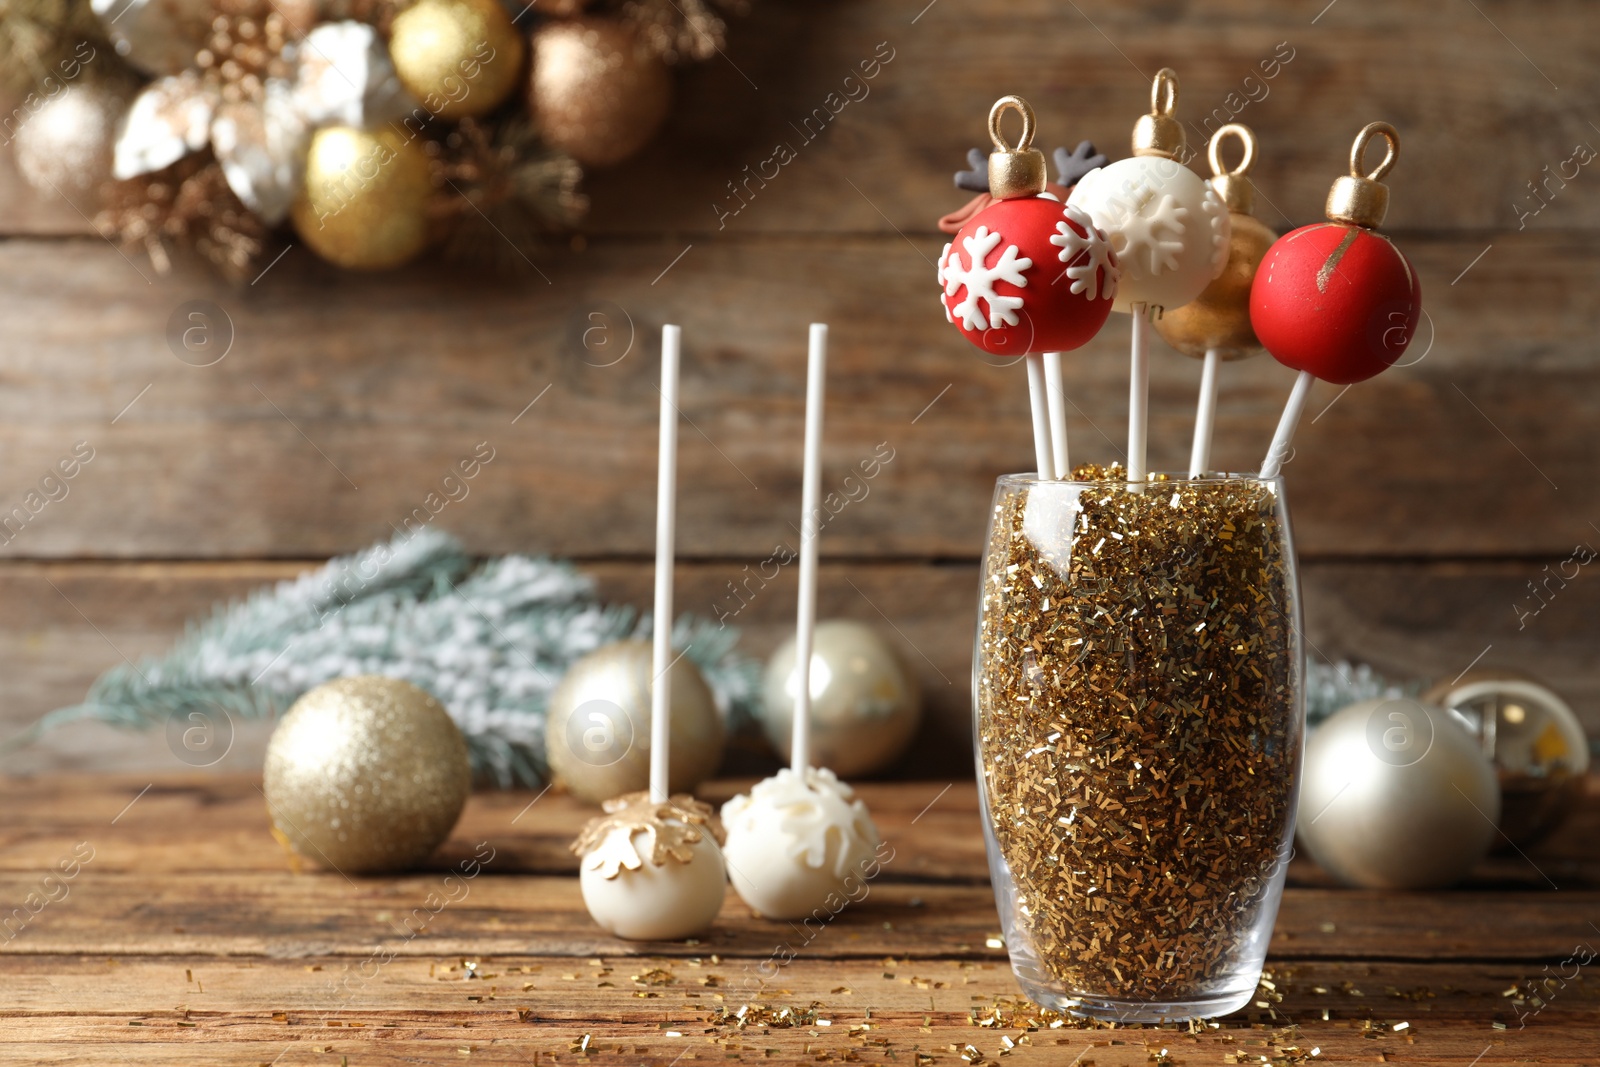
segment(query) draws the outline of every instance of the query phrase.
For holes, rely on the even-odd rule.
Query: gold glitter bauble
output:
[[[621,641],[606,645],[575,662],[550,698],[547,711],[546,758],[554,780],[579,798],[595,804],[647,787],[649,779],[652,659],[652,645],[645,641]],[[688,792],[715,772],[722,759],[725,731],[712,694],[696,666],[686,658],[679,658],[671,669],[671,751],[669,787],[673,793]]]
[[[346,269],[379,270],[396,267],[414,258],[425,248],[428,237],[426,207],[433,188],[429,162],[422,145],[389,127],[366,132],[348,127],[328,127],[315,133],[307,158],[304,187],[290,214],[298,234],[319,256]]]
[[[26,181],[40,192],[62,194],[77,202],[80,195],[93,192],[111,177],[113,151],[119,121],[131,102],[137,85],[132,79],[117,77],[84,78],[67,86],[32,112],[16,131],[13,148],[17,168]]]
[[[921,700],[916,680],[897,653],[876,629],[858,621],[838,619],[816,623],[810,671],[811,707],[811,760],[816,766],[829,768],[838,776],[851,778],[884,770],[900,756],[915,734],[921,718]],[[789,761],[797,680],[795,640],[791,638],[774,653],[766,666],[760,722],[769,741],[785,761]]]
[[[536,127],[548,143],[589,167],[614,164],[634,154],[652,138],[669,111],[673,85],[667,65],[642,42],[632,26],[596,17],[549,22],[535,32],[528,102]]]
[[[358,676],[325,683],[302,696],[275,730],[266,753],[263,790],[276,831],[300,857],[346,874],[400,870],[424,860],[451,833],[471,789],[471,771],[465,739],[442,705],[425,691],[405,681],[377,676]]]
[[[1155,322],[1156,331],[1178,352],[1194,358],[1203,358],[1208,349],[1216,349],[1224,361],[1243,359],[1262,351],[1252,327],[1249,312],[1250,294],[1258,266],[1278,235],[1253,216],[1234,213],[1231,217],[1231,233],[1227,262],[1221,274],[1191,303],[1164,312]]]
[[[390,54],[399,80],[433,115],[451,120],[485,115],[504,101],[517,84],[526,55],[526,41],[497,0],[422,0],[401,12],[393,21],[389,45]]]

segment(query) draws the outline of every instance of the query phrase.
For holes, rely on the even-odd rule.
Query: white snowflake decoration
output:
[[[1070,282],[1070,293],[1085,294],[1090,301],[1102,298],[1102,288],[1100,280],[1104,276],[1103,292],[1106,297],[1113,292],[1120,273],[1109,241],[1105,234],[1095,226],[1089,215],[1077,206],[1064,206],[1064,220],[1056,223],[1057,234],[1050,237],[1050,242],[1063,250],[1057,256],[1062,263],[1068,264],[1065,274]],[[1081,263],[1072,263],[1086,252],[1088,257]],[[1072,224],[1076,224],[1087,236],[1082,236]]]
[[[1117,250],[1120,258],[1142,265],[1147,275],[1153,277],[1165,271],[1179,269],[1178,257],[1184,250],[1183,238],[1189,213],[1171,194],[1162,194],[1158,202],[1131,217],[1121,229],[1126,248]]]
[[[996,263],[987,267],[984,262],[1002,240],[1002,235],[981,225],[973,235],[962,239],[962,245],[969,259],[969,265],[963,266],[960,253],[947,244],[940,262],[939,273],[946,297],[952,297],[965,286],[967,296],[952,308],[947,306],[947,317],[953,322],[959,315],[963,329],[981,330],[1019,324],[1016,309],[1023,305],[1021,296],[1004,296],[995,292],[994,285],[1001,280],[1020,287],[1026,287],[1025,271],[1033,266],[1032,259],[1021,256],[1017,245],[1007,245]],[[987,316],[978,309],[980,299],[986,306]]]
[[[1229,257],[1229,244],[1230,230],[1227,207],[1211,184],[1206,182],[1205,197],[1202,203],[1202,211],[1210,227],[1212,243],[1212,278],[1219,276],[1225,267]]]

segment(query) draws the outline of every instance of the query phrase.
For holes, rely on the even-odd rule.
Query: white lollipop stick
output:
[[[1062,373],[1062,354],[1058,352],[1048,352],[1043,355],[1055,479],[1065,479],[1070,477],[1071,469],[1069,459],[1065,409],[1066,401]]]
[[[1196,420],[1189,467],[1189,477],[1193,479],[1201,477],[1209,467],[1217,398],[1217,377],[1220,355],[1217,349],[1208,349],[1205,353],[1199,395]]]
[[[1055,478],[1055,464],[1052,446],[1044,365],[1044,357],[1037,353],[1030,353],[1025,356],[1036,458],[1037,477],[1042,481]]]
[[[1276,477],[1281,469],[1284,460],[1289,453],[1291,440],[1303,411],[1315,378],[1308,371],[1301,371],[1296,381],[1279,422],[1270,447],[1261,467],[1260,477],[1264,479]]]
[[[791,745],[791,764],[794,772],[803,779],[809,764],[810,669],[815,625],[819,527],[817,516],[820,506],[820,474],[828,328],[826,324],[810,324],[803,463],[802,532],[799,560],[799,587],[796,641],[796,683]]]
[[[675,552],[675,496],[680,350],[680,327],[665,324],[662,334],[661,399],[659,420],[657,513],[651,706],[650,796],[652,803],[665,803],[669,798],[669,776],[671,689],[671,639],[673,608],[673,571]]]
[[[1151,325],[1148,318],[1148,305],[1136,304],[1132,307],[1132,341],[1130,355],[1130,376],[1127,479],[1132,483],[1143,484],[1147,476],[1147,423],[1149,372],[1148,354]]]

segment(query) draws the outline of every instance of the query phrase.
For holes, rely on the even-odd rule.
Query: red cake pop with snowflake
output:
[[[1019,97],[1009,95],[994,103],[988,124],[996,149],[988,160],[991,204],[967,221],[940,254],[938,273],[946,316],[970,342],[992,355],[1012,356],[1080,348],[1098,333],[1110,314],[1119,270],[1109,241],[1084,212],[1047,193],[1044,155],[1031,147],[1036,123],[1031,107]],[[1006,110],[1017,110],[1023,119],[1022,137],[1014,149],[1005,142],[999,124]]]
[[[1360,131],[1352,147],[1350,173],[1334,181],[1325,206],[1329,221],[1297,228],[1274,242],[1258,267],[1250,296],[1250,321],[1259,340],[1278,362],[1300,372],[1262,467],[1262,477],[1276,476],[1315,378],[1344,386],[1369,379],[1395,363],[1411,341],[1421,312],[1420,288],[1415,270],[1395,245],[1376,230],[1386,214],[1389,190],[1380,180],[1392,167],[1399,153],[1399,134],[1389,123],[1373,122]],[[1362,174],[1364,152],[1375,135],[1388,142],[1385,157],[1369,174]]]

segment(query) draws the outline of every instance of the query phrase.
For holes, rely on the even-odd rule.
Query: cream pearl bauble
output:
[[[754,911],[768,918],[788,920],[838,912],[845,900],[858,899],[862,887],[875,872],[876,851],[881,839],[862,802],[828,769],[807,769],[803,777],[786,768],[723,806],[722,813],[727,835],[725,851],[730,878],[737,892]]]
[[[1501,799],[1496,778],[1476,739],[1452,712],[1407,698],[1378,698],[1347,706],[1322,723],[1306,742],[1296,833],[1315,862],[1343,883],[1370,888],[1413,889],[1445,887],[1461,879],[1486,853],[1496,834]]]
[[[634,793],[605,802],[606,814],[591,821],[571,848],[580,856],[580,887],[586,907],[597,924],[615,936],[629,940],[680,940],[705,932],[718,914],[726,891],[726,871],[720,847],[723,832],[709,806],[683,794],[662,803],[651,803],[648,793]]]

